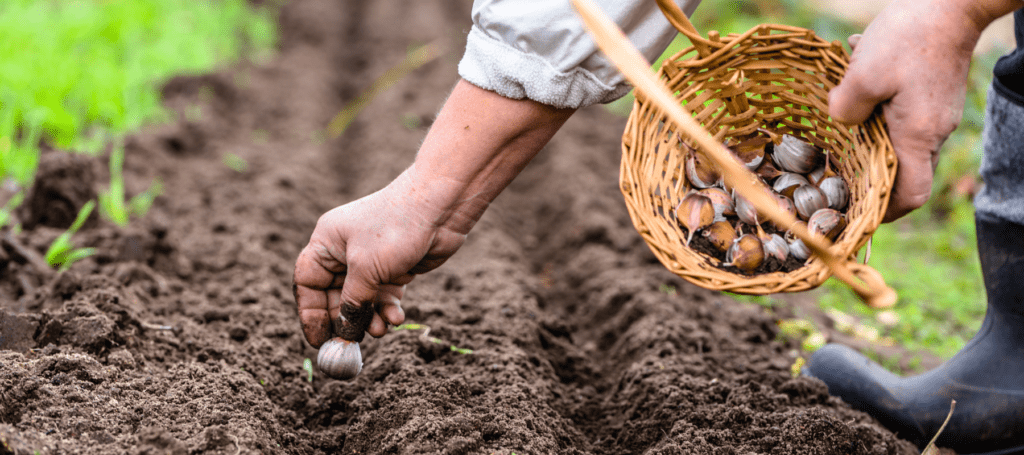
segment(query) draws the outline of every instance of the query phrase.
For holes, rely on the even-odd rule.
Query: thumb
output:
[[[855,50],[859,43],[863,35],[859,34],[854,34],[850,36],[849,36],[847,41],[851,48]]]
[[[334,320],[334,334],[349,341],[358,342],[362,340],[372,320],[374,313],[374,301],[380,289],[380,281],[369,274],[366,267],[350,265],[340,296],[340,306],[338,315]]]
[[[875,62],[871,61],[864,48],[856,39],[858,46],[854,52],[850,65],[845,75],[838,85],[829,92],[829,114],[837,121],[848,124],[857,124],[866,120],[872,113],[877,105],[890,99],[896,94],[895,85],[891,83],[894,78],[878,76],[884,69]]]

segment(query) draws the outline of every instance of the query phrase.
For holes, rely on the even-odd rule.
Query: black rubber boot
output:
[[[852,406],[873,416],[900,437],[911,441],[923,448],[939,429],[949,412],[951,399],[957,402],[954,414],[937,442],[938,446],[952,449],[961,454],[1024,454],[1024,226],[980,215],[976,216],[978,246],[988,299],[987,313],[979,332],[961,351],[938,368],[918,376],[903,378],[896,376],[852,349],[831,343],[813,354],[803,373],[826,382],[830,394],[841,398]]]

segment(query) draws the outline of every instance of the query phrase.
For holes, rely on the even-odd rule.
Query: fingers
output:
[[[332,337],[332,319],[329,314],[327,296],[326,292],[294,284],[293,290],[298,307],[298,313],[304,336],[311,346],[317,348]]]
[[[394,326],[402,324],[405,318],[404,312],[401,307],[400,302],[405,290],[405,286],[386,285],[381,287],[381,291],[377,297],[376,308],[377,311],[367,331],[371,336],[380,337],[386,334],[390,326]]]
[[[915,153],[906,158],[900,158],[895,181],[887,210],[882,221],[886,223],[894,221],[904,216],[925,204],[930,196],[933,178],[933,170],[932,161],[923,153]]]
[[[333,273],[323,265],[322,254],[317,253],[317,246],[311,243],[300,254],[297,260],[293,280],[293,291],[304,336],[313,347],[318,347],[332,337],[330,309],[328,297],[326,290],[336,285],[340,286],[339,281],[343,282],[345,275]],[[335,261],[332,265],[336,268],[340,267],[342,272],[344,267]]]
[[[939,148],[956,124],[957,120],[948,116],[923,117],[913,114],[920,111],[909,109],[909,106],[927,105],[925,101],[912,96],[909,101],[901,99],[895,101],[884,109],[890,132],[890,136],[899,162],[890,200],[883,222],[891,222],[924,205],[930,197],[934,171],[937,164]],[[937,107],[933,112],[942,112]]]
[[[893,97],[896,93],[895,89],[869,74],[864,74],[864,67],[852,65],[839,85],[832,89],[829,95],[829,113],[837,121],[849,124],[856,124],[865,121],[872,113],[877,105]]]
[[[852,49],[856,50],[856,48],[860,41],[863,35],[859,34],[853,34],[855,35],[851,35],[848,39],[848,43]]]
[[[888,60],[893,53],[892,44],[876,37],[866,38],[862,35],[854,34],[847,39],[853,50],[848,69],[839,84],[829,93],[829,111],[831,116],[838,121],[849,124],[861,123],[869,117],[877,105],[891,98],[897,93],[898,79],[890,74],[883,78],[878,72],[880,68],[891,68],[894,62]]]
[[[337,292],[337,304],[332,303],[331,313],[334,317],[334,334],[350,341],[361,341],[364,332],[376,337],[381,337],[387,334],[389,327],[404,322],[405,316],[400,303],[405,289],[405,285],[380,284],[372,281],[366,286],[356,280],[353,273],[346,281],[347,285]]]

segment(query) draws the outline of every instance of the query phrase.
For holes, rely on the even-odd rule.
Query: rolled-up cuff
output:
[[[541,58],[518,50],[490,37],[473,27],[470,31],[465,53],[457,68],[461,77],[474,85],[512,99],[528,99],[559,108],[580,108],[599,103],[610,102],[627,94],[632,87],[627,84],[612,86],[605,84],[592,73],[578,66],[569,72],[558,71]]]
[[[1012,101],[993,88],[988,91],[986,119],[983,132],[984,152],[980,171],[985,185],[974,200],[977,212],[993,216],[1019,224],[1024,224],[1024,127],[1024,106]]]

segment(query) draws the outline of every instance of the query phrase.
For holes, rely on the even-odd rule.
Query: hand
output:
[[[899,163],[896,179],[884,221],[890,222],[923,205],[930,196],[933,176],[941,145],[957,126],[961,118],[965,99],[967,78],[972,52],[981,32],[992,20],[1021,6],[1020,0],[893,0],[869,25],[862,36],[851,37],[850,44],[854,49],[849,68],[843,80],[830,94],[830,114],[838,120],[847,123],[860,123],[867,119],[877,104],[881,104]]]
[[[445,208],[434,208],[414,199],[416,192],[411,190],[408,176],[404,174],[381,191],[328,211],[319,219],[308,244],[299,255],[294,274],[294,292],[305,337],[312,346],[318,347],[335,335],[358,342],[364,330],[373,336],[380,337],[387,333],[388,324],[399,325],[405,320],[400,304],[406,285],[417,275],[432,270],[446,261],[464,242],[466,233],[453,231],[437,221],[437,214],[443,213]]]
[[[334,336],[360,342],[364,330],[377,338],[384,335],[389,324],[401,324],[405,318],[400,303],[405,287],[414,277],[440,266],[460,248],[469,232],[489,205],[539,151],[574,111],[570,109],[556,109],[533,101],[508,99],[460,80],[427,135],[412,166],[381,191],[329,211],[320,218],[309,242],[297,260],[294,277],[294,292],[305,337],[312,346],[318,347]]]

